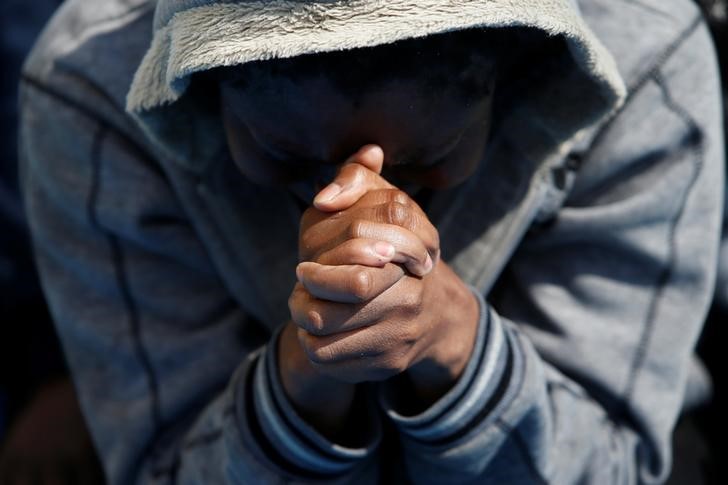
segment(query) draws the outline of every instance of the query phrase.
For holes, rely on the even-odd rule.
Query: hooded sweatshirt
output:
[[[46,29],[25,66],[22,89],[21,166],[25,200],[42,281],[109,483],[469,483],[660,483],[670,471],[670,435],[681,410],[705,397],[709,384],[692,354],[714,287],[723,195],[721,116],[718,79],[709,38],[698,11],[689,0],[600,0],[330,1],[96,0],[68,0]],[[194,73],[253,61],[372,46],[460,29],[521,27],[559,48],[522,58],[522,75],[510,80],[508,109],[497,119],[483,165],[465,184],[434,195],[427,214],[440,232],[443,258],[472,289],[481,306],[475,347],[463,375],[448,393],[419,415],[406,414],[398,387],[385,383],[363,387],[360,420],[335,442],[323,437],[297,414],[280,385],[275,353],[278,328],[289,318],[286,301],[294,282],[300,209],[289,190],[257,187],[235,169],[226,150],[215,95],[196,88]]]

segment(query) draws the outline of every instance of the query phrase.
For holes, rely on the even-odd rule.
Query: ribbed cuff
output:
[[[333,443],[323,436],[301,418],[288,400],[279,377],[276,352],[280,330],[273,335],[270,343],[254,365],[252,386],[254,408],[263,436],[284,461],[290,463],[294,468],[308,471],[321,475],[337,475],[344,474],[373,453],[381,438],[380,423],[375,413],[369,413],[366,417],[367,425],[360,428],[365,430],[367,434],[360,439],[365,445],[359,448],[352,448]]]
[[[403,406],[398,405],[397,390],[385,385],[380,390],[380,404],[385,413],[394,423],[401,433],[418,441],[430,443],[443,441],[462,434],[482,420],[487,411],[493,408],[505,390],[508,377],[509,346],[502,327],[478,291],[470,288],[479,303],[479,322],[471,358],[455,386],[425,411],[415,416],[407,416],[399,411]]]

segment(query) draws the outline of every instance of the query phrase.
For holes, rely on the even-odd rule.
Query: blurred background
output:
[[[29,484],[104,484],[101,470],[81,415],[35,272],[24,222],[18,189],[16,162],[17,90],[22,62],[45,23],[62,2],[58,0],[1,0],[0,5],[0,389],[0,485]],[[720,426],[720,410],[727,410],[725,397],[726,371],[719,371],[721,352],[725,344],[725,325],[728,320],[727,307],[717,302],[712,311],[699,345],[699,351],[714,378],[715,394],[712,403],[682,418],[675,433],[675,462],[670,484],[728,484],[728,473],[718,467],[718,460],[726,456],[725,434]],[[724,80],[728,80],[728,0],[698,0],[709,22],[715,39]]]
[[[58,0],[0,0],[0,363],[0,485],[73,484],[104,484],[102,474],[81,415],[35,272],[18,191],[16,160],[17,116],[17,89],[22,62],[48,19],[62,2]]]

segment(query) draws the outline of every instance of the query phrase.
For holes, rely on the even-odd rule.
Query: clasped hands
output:
[[[470,290],[440,258],[439,234],[417,203],[381,176],[384,154],[378,146],[368,144],[347,160],[332,183],[321,191],[303,215],[300,227],[298,280],[288,301],[292,320],[283,332],[279,346],[279,366],[284,387],[296,406],[310,420],[331,428],[345,415],[353,397],[352,384],[367,381],[381,381],[407,371],[417,393],[425,405],[436,399],[450,388],[462,371],[471,354],[478,318],[478,305]],[[326,417],[318,408],[325,403]]]

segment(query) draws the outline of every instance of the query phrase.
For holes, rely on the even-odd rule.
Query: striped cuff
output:
[[[328,476],[345,474],[373,453],[381,437],[380,423],[375,413],[370,413],[365,417],[369,422],[361,428],[367,432],[361,441],[367,444],[360,448],[350,448],[333,443],[325,438],[299,416],[288,399],[280,381],[277,363],[277,343],[280,330],[273,335],[268,346],[254,365],[252,384],[252,396],[255,413],[262,433],[260,439],[264,439],[283,461],[290,464],[292,469]]]
[[[497,317],[476,289],[471,288],[479,303],[480,315],[476,338],[471,358],[459,380],[451,390],[425,411],[415,416],[407,416],[397,410],[403,408],[393,386],[382,386],[380,393],[380,404],[386,414],[403,434],[423,443],[437,443],[451,440],[466,433],[484,419],[501,399],[507,387],[510,377],[510,364],[511,354],[505,333]]]

